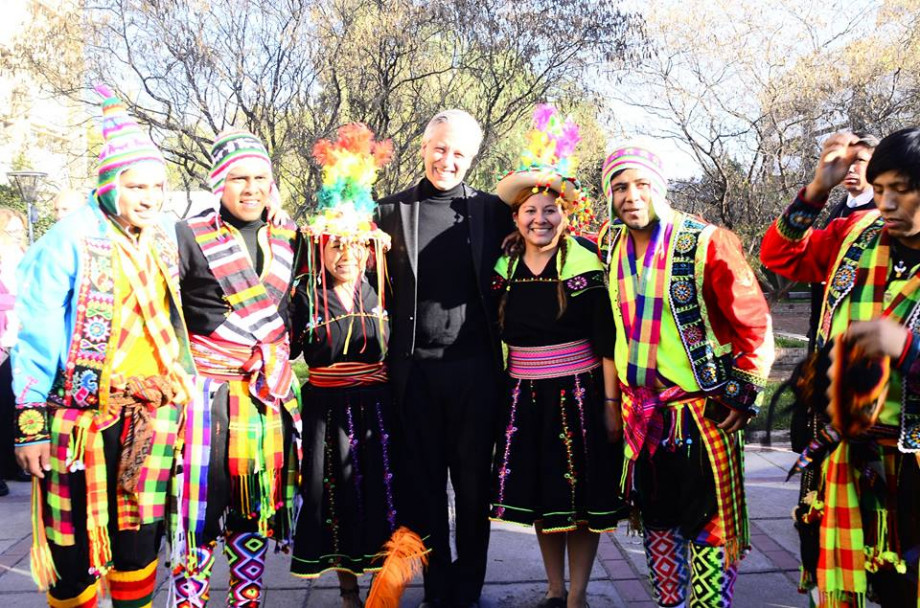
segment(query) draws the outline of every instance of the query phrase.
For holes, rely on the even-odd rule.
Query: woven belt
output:
[[[509,346],[509,356],[508,363],[509,373],[513,378],[529,380],[563,377],[588,372],[600,366],[600,360],[594,353],[592,346],[588,340],[581,340],[573,342],[539,347],[525,347]]]
[[[339,388],[361,386],[383,383],[388,380],[387,366],[382,362],[375,363],[341,362],[327,367],[315,368],[310,368],[308,383],[316,387],[323,388]]]

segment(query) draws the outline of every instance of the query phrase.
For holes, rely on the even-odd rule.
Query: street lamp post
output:
[[[7,173],[8,179],[16,185],[22,199],[26,204],[27,212],[29,243],[32,244],[34,240],[33,224],[38,220],[34,204],[38,199],[37,195],[40,184],[47,176],[45,172],[31,171],[13,171]]]

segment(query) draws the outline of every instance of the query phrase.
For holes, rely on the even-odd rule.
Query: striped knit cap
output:
[[[662,162],[659,156],[644,145],[635,143],[627,143],[617,149],[608,156],[604,163],[602,171],[602,185],[604,194],[608,203],[612,200],[611,183],[613,175],[621,171],[631,169],[639,169],[646,171],[651,181],[651,188],[656,200],[663,200],[667,191],[667,181],[664,175]]]
[[[242,160],[250,158],[255,158],[265,161],[271,172],[271,161],[267,150],[260,139],[251,133],[241,130],[228,130],[218,135],[211,148],[212,168],[209,179],[211,190],[218,198],[222,197],[226,177],[234,165]]]
[[[98,179],[95,196],[102,209],[115,216],[120,215],[118,204],[118,177],[124,171],[141,162],[156,162],[165,166],[165,159],[149,136],[127,112],[125,104],[105,85],[96,85],[95,90],[103,97],[102,112],[103,117],[102,128],[104,143],[99,156]]]

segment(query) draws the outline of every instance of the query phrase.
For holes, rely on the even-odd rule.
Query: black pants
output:
[[[403,420],[406,450],[403,455],[408,477],[417,483],[407,498],[417,500],[421,510],[414,513],[415,526],[428,536],[427,543],[432,550],[425,576],[425,599],[460,604],[478,600],[485,579],[490,527],[489,518],[491,461],[494,444],[499,384],[497,371],[490,356],[452,361],[424,360],[413,362],[404,398],[400,406]],[[448,473],[455,492],[457,560],[451,559],[447,487]]]
[[[142,569],[155,560],[164,534],[163,522],[141,525],[139,530],[117,530],[117,510],[116,493],[117,473],[120,450],[120,439],[123,423],[119,422],[102,432],[103,447],[107,472],[107,481],[109,509],[109,533],[112,545],[113,567],[120,571],[134,571]],[[72,517],[75,530],[75,545],[65,547],[48,542],[60,579],[49,591],[52,597],[62,600],[76,597],[95,582],[95,577],[89,573],[89,547],[87,529],[87,507],[85,498],[87,494],[85,475],[81,470],[70,474],[70,483],[72,507]]]
[[[0,479],[14,479],[20,471],[15,459],[14,446],[15,400],[12,385],[11,360],[8,358],[0,367]]]

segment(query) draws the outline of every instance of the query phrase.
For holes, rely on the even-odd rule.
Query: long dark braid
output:
[[[568,228],[564,227],[560,235],[560,240],[557,253],[557,293],[558,311],[556,319],[560,319],[567,307],[567,297],[562,278],[562,269],[564,268],[568,251]]]
[[[524,251],[525,247],[523,236],[518,232],[513,235],[511,240],[505,248],[505,253],[509,258],[507,271],[506,282],[506,286],[501,295],[498,308],[498,319],[500,329],[504,330],[504,314],[513,273]]]

